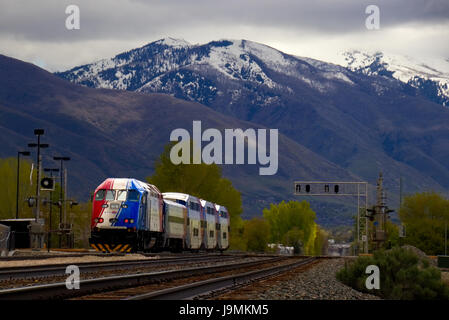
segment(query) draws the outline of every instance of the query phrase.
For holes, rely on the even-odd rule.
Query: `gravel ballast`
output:
[[[376,296],[359,292],[345,285],[336,279],[336,272],[344,266],[344,259],[330,259],[323,260],[305,270],[296,269],[276,277],[257,282],[245,287],[224,294],[212,299],[244,299],[267,300],[365,300],[376,300],[381,299]]]

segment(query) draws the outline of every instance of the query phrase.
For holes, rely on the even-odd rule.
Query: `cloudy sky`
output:
[[[225,1],[209,0],[94,0],[38,0],[0,0],[0,53],[34,63],[51,71],[61,71],[78,65],[113,56],[118,53],[135,48],[165,37],[181,38],[193,44],[222,39],[245,39],[264,43],[287,53],[315,58],[327,61],[338,62],[339,53],[349,49],[376,50],[407,55],[418,58],[440,57],[449,58],[449,0],[300,0],[229,0]],[[80,30],[67,30],[65,26],[67,5],[77,5],[80,10]],[[380,30],[368,30],[364,24],[368,16],[364,11],[368,5],[377,5],[380,10]]]

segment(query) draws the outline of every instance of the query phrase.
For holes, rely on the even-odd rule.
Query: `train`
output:
[[[189,251],[225,251],[229,246],[230,224],[230,216],[226,207],[185,193],[173,192],[161,193],[156,186],[133,178],[107,178],[95,189],[92,200],[91,233],[89,244],[95,250],[108,253],[117,252],[123,253],[138,252],[156,252],[166,250],[174,252]]]

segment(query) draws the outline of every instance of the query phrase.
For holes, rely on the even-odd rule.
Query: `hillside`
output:
[[[219,40],[205,44],[193,45],[181,40],[166,38],[116,56],[56,74],[61,77],[84,86],[151,93],[156,92],[169,94],[187,101],[195,101],[223,114],[272,128],[278,128],[281,133],[319,155],[369,182],[374,183],[379,171],[384,171],[386,187],[397,205],[400,175],[403,179],[405,193],[427,190],[447,192],[449,185],[449,109],[434,101],[416,87],[383,73],[368,73],[308,58],[292,56],[262,44],[244,40]]]
[[[47,129],[42,141],[50,144],[50,148],[43,151],[44,168],[57,165],[50,159],[54,155],[66,155],[73,159],[68,163],[69,173],[69,195],[86,200],[94,189],[104,178],[112,176],[144,178],[152,173],[154,161],[169,141],[170,132],[176,128],[185,128],[191,131],[193,120],[202,120],[203,129],[211,127],[221,130],[225,128],[261,128],[262,126],[224,115],[198,103],[189,102],[163,94],[152,94],[82,87],[61,79],[31,64],[0,55],[0,141],[4,147],[0,150],[0,157],[15,156],[18,149],[24,149],[27,143],[34,140],[33,128],[39,127]],[[279,170],[275,176],[258,176],[258,165],[222,165],[224,173],[242,193],[245,217],[261,214],[261,209],[271,202],[294,198],[292,182],[296,179],[324,179],[329,178],[359,180],[359,178],[281,134],[279,140]],[[319,221],[324,224],[349,223],[347,209],[340,203],[319,203]]]

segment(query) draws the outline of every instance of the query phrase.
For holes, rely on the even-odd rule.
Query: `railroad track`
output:
[[[79,267],[80,273],[99,272],[104,271],[143,268],[161,265],[176,265],[190,263],[207,262],[217,260],[225,260],[241,258],[243,256],[225,255],[218,255],[214,254],[210,255],[203,255],[174,256],[155,259],[139,260],[125,260],[102,262],[85,262],[73,263],[51,264],[29,266],[13,267],[8,267],[0,268],[0,280],[13,280],[35,278],[66,276],[66,267],[69,265],[74,264]]]
[[[123,256],[126,254],[124,253],[100,253],[90,252],[88,253],[78,253],[56,254],[52,254],[32,255],[14,256],[0,257],[0,262],[5,261],[13,261],[34,260],[42,260],[54,258],[80,257],[89,256],[111,257],[112,256]]]
[[[283,264],[262,269],[225,276],[173,287],[157,291],[143,293],[122,299],[123,300],[177,300],[201,298],[203,296],[211,297],[218,292],[231,289],[251,282],[274,276],[297,267],[308,265],[317,259],[313,257],[287,264]]]
[[[80,289],[76,290],[68,290],[64,281],[63,282],[0,290],[0,300],[20,300],[43,299],[64,299],[78,297],[100,292],[105,292],[127,288],[139,287],[145,285],[164,282],[176,279],[193,277],[207,274],[220,273],[233,270],[252,267],[269,264],[290,259],[289,257],[260,257],[257,261],[221,264],[212,266],[197,267],[174,270],[144,273],[105,277],[92,279],[80,280]]]

